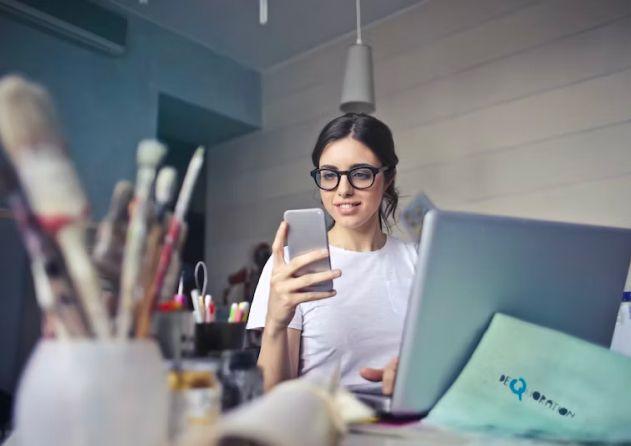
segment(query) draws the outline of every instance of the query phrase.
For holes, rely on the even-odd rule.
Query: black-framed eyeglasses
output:
[[[376,175],[380,172],[384,172],[390,169],[390,166],[375,167],[371,166],[358,166],[345,171],[340,171],[327,168],[317,168],[312,170],[310,174],[319,188],[328,191],[333,190],[338,187],[342,175],[346,175],[353,188],[360,190],[370,188],[374,183]]]

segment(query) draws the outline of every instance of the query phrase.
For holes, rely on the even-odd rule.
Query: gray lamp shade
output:
[[[362,43],[353,45],[349,47],[341,100],[340,110],[345,113],[351,112],[358,113],[371,113],[375,111],[375,102],[372,59],[371,47]]]

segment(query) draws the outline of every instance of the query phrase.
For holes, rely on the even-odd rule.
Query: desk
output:
[[[393,438],[375,435],[351,433],[344,438],[339,446],[417,446],[439,446],[434,442],[428,441],[426,440]]]
[[[479,440],[470,440],[437,442],[433,439],[429,438],[425,439],[421,438],[409,439],[389,437],[366,434],[357,434],[351,433],[341,441],[340,446],[462,446],[559,446],[560,443],[552,443],[543,441],[531,440],[509,439],[503,438]],[[573,445],[575,443],[561,443],[565,446]]]
[[[426,431],[418,430],[414,438],[400,438],[372,433],[356,433],[352,432],[345,436],[340,443],[340,446],[453,446],[559,446],[559,443],[554,443],[546,441],[527,439],[495,437],[481,437],[463,436],[458,434],[442,433],[439,434],[435,431]],[[570,445],[572,443],[563,443],[564,446]]]
[[[435,435],[420,436],[416,438],[400,438],[388,437],[381,435],[371,434],[349,433],[340,441],[339,446],[461,446],[557,446],[560,444],[531,440],[509,439],[502,438],[494,439],[485,439],[482,441],[452,438],[437,443]],[[14,434],[5,441],[1,446],[20,446],[17,436]],[[564,446],[568,446],[570,443],[564,443]]]

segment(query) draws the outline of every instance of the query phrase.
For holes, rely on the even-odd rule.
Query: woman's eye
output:
[[[365,169],[363,170],[353,171],[352,175],[354,179],[363,180],[369,179],[371,176],[371,171]]]
[[[336,179],[337,175],[335,173],[331,172],[324,172],[322,173],[321,174],[321,178],[325,180],[330,181]]]

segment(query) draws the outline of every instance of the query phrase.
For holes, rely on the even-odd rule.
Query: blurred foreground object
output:
[[[16,432],[20,446],[112,446],[165,445],[167,438],[168,404],[167,380],[162,358],[156,345],[148,341],[115,342],[111,341],[40,341],[35,350],[21,379],[16,401]]]
[[[372,410],[360,402],[345,389],[318,384],[303,378],[282,383],[264,396],[231,412],[219,421],[214,436],[214,445],[246,444],[273,446],[317,446],[336,445],[350,423],[370,420],[373,416]]]
[[[0,140],[14,166],[29,203],[43,230],[51,236],[59,246],[83,309],[88,317],[92,331],[100,338],[111,337],[111,329],[101,294],[99,278],[90,258],[86,244],[87,215],[89,206],[78,177],[66,152],[65,144],[59,130],[54,108],[48,95],[44,89],[17,76],[8,76],[0,79]]]

